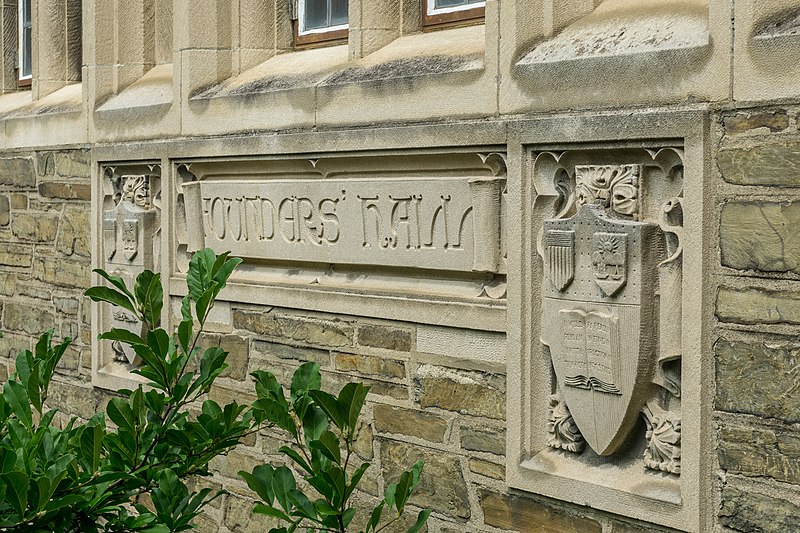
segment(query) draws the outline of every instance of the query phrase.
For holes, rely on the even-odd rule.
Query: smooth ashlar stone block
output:
[[[750,341],[722,339],[715,344],[716,370],[716,408],[725,411],[777,418],[789,422],[800,422],[800,395],[792,393],[800,379],[800,343],[768,343],[754,339]]]
[[[729,323],[750,324],[779,324],[796,325],[800,324],[800,293],[789,291],[773,291],[756,288],[743,288],[721,287],[717,295],[716,308],[716,314],[720,321]]]
[[[723,266],[743,270],[757,270],[767,272],[791,272],[800,274],[800,232],[796,230],[800,225],[800,202],[787,202],[783,203],[760,201],[728,202],[722,209],[720,228],[720,241],[721,261]]]
[[[746,185],[787,186],[800,186],[800,142],[774,142],[739,148],[725,148],[719,151],[717,159],[720,170],[725,181],[733,184]]]

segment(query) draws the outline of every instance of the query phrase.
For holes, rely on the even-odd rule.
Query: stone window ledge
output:
[[[74,113],[81,113],[83,108],[82,93],[82,83],[77,83],[65,87],[41,99],[33,100],[31,91],[23,91],[5,94],[0,97],[0,120],[14,118],[35,117],[44,115]]]
[[[300,51],[279,55],[240,75],[208,89],[192,97],[193,101],[209,100],[214,98],[235,97],[305,88],[377,83],[394,80],[444,75],[468,72],[480,74],[484,69],[485,43],[485,30],[483,25],[479,25],[430,33],[415,34],[399,38],[377,51],[359,60],[348,61],[348,46],[338,46]]]
[[[173,64],[163,64],[154,67],[118,94],[112,97],[97,108],[96,112],[100,114],[129,109],[156,108],[170,107],[173,101]]]

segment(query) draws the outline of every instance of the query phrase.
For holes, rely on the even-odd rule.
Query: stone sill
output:
[[[347,45],[306,50],[281,54],[242,74],[193,96],[190,100],[196,102],[218,98],[239,97],[297,89],[363,84],[413,78],[421,78],[467,72],[481,73],[484,69],[485,41],[484,25],[480,25],[429,33],[415,34],[399,38],[383,48],[364,58],[349,62]]]
[[[97,108],[96,113],[101,114],[116,111],[132,109],[140,110],[146,108],[160,109],[171,105],[173,101],[173,64],[165,64],[156,66],[135,82]]]

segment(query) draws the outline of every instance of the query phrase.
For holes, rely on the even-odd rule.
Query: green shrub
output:
[[[237,444],[243,436],[258,429],[249,407],[234,403],[222,406],[206,399],[195,421],[190,416],[189,406],[204,397],[219,374],[226,368],[226,352],[218,348],[204,349],[196,345],[211,307],[239,260],[205,250],[194,255],[188,271],[188,295],[183,299],[182,321],[173,336],[158,326],[164,299],[159,275],[147,270],[138,276],[132,290],[119,278],[97,270],[111,285],[90,288],[86,294],[95,301],[105,301],[134,313],[144,326],[142,336],[115,328],[100,337],[129,345],[143,362],[135,372],[150,380],[147,387],[121,391],[108,402],[105,415],[99,412],[83,423],[74,418],[60,428],[54,423],[56,409],[45,410],[47,392],[55,368],[70,343],[69,339],[54,346],[51,331],[41,336],[34,352],[22,351],[16,359],[16,370],[4,385],[0,397],[0,528],[21,532],[48,531],[142,531],[153,533],[192,530],[191,522],[209,502],[220,495],[208,489],[190,492],[184,481],[191,476],[208,474],[208,462]],[[134,502],[143,494],[149,494],[153,509]],[[106,416],[115,426],[106,426]]]
[[[359,423],[359,419],[369,388],[359,383],[347,383],[337,397],[322,391],[319,364],[307,363],[299,367],[293,375],[288,400],[283,389],[273,374],[262,370],[253,373],[258,398],[253,405],[254,417],[289,433],[293,447],[283,446],[279,450],[295,464],[309,490],[305,491],[298,485],[293,471],[285,466],[274,467],[268,464],[256,466],[251,472],[240,472],[250,487],[263,501],[255,506],[254,512],[277,518],[288,523],[288,527],[272,528],[269,533],[292,533],[299,529],[345,533],[358,510],[351,504],[351,498],[370,463],[363,463],[355,469],[350,460],[356,459],[353,449]],[[402,474],[398,482],[388,485],[383,499],[370,513],[362,533],[375,533],[395,523],[403,514],[408,500],[419,481],[423,463],[419,462]],[[419,513],[416,523],[407,529],[408,533],[416,533],[425,525],[431,511],[424,510]]]

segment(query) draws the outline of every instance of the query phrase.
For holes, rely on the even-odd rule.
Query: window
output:
[[[18,19],[19,23],[18,32],[19,47],[18,54],[18,75],[19,85],[23,86],[30,85],[32,76],[32,29],[31,0],[19,0],[18,7]]]
[[[485,13],[485,0],[425,0],[423,11],[423,26],[433,26],[464,22],[483,18]]]
[[[300,45],[305,45],[329,41],[341,40],[347,38],[348,24],[348,0],[298,0],[298,18],[295,28],[295,44]]]

